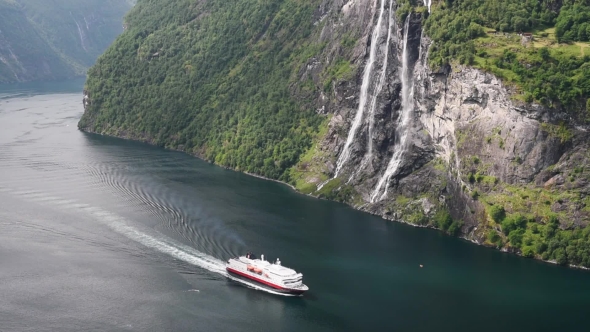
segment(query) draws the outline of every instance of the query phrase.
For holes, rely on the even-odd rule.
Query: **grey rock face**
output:
[[[366,112],[350,146],[351,153],[338,176],[342,185],[336,188],[352,187],[358,198],[350,203],[363,210],[391,219],[421,224],[441,209],[449,210],[454,219],[464,221],[463,235],[477,242],[482,241],[482,235],[477,233],[477,226],[486,219],[484,204],[477,200],[478,190],[490,195],[501,189],[495,183],[513,186],[544,187],[590,192],[586,175],[573,180],[564,180],[576,166],[572,158],[586,164],[588,153],[585,129],[565,125],[571,137],[560,137],[551,129],[567,118],[564,114],[538,105],[528,105],[512,100],[510,90],[495,76],[471,67],[459,66],[434,71],[427,65],[428,51],[433,42],[423,33],[419,14],[413,14],[407,26],[394,17],[389,45],[383,37],[372,40],[372,32],[378,18],[380,0],[325,1],[319,10],[318,21],[325,24],[320,38],[330,43],[345,33],[360,31],[355,48],[348,53],[357,70],[353,79],[335,82],[330,91],[321,93],[317,99],[318,111],[332,115],[328,131],[318,147],[319,152],[314,158],[325,178],[334,176],[337,160],[343,149],[359,106],[360,91],[371,44],[377,43],[374,77],[385,67],[385,81],[380,90],[375,87],[377,80],[371,81],[368,92],[376,95],[373,114]],[[385,171],[395,149],[400,127],[402,81],[400,75],[404,45],[404,28],[408,28],[407,41],[408,63],[413,74],[412,95],[413,107],[409,124],[405,129],[409,142],[398,171],[389,181],[387,195],[382,199],[371,202],[371,194]],[[331,43],[321,58],[313,59],[302,72],[302,77],[311,76],[317,83],[322,68],[342,54],[342,49]],[[588,224],[588,215],[572,202],[558,202],[550,206],[555,212],[570,209],[574,224]],[[491,182],[489,186],[476,185],[469,178],[475,174]],[[310,182],[321,185],[320,177],[313,177]],[[391,1],[393,8],[397,7],[396,1]],[[387,9],[390,1],[384,0]],[[374,128],[369,138],[371,124]]]

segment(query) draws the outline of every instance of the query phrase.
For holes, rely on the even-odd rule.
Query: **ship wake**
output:
[[[224,261],[205,253],[199,251],[191,247],[178,242],[154,230],[143,230],[141,226],[130,220],[104,209],[74,200],[50,195],[50,194],[34,190],[20,190],[4,187],[0,187],[0,192],[8,193],[28,201],[69,212],[81,212],[105,225],[115,232],[124,236],[146,247],[176,259],[219,275],[225,277],[235,280],[251,288],[274,294],[281,295],[290,296],[290,294],[284,294],[273,291],[242,280],[237,280],[226,272]]]

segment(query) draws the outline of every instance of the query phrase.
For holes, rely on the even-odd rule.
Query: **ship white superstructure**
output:
[[[248,253],[247,255],[229,259],[226,265],[226,269],[229,274],[240,279],[255,283],[263,287],[279,293],[300,295],[309,289],[302,281],[303,275],[292,269],[282,266],[279,258],[273,263],[264,260],[264,254],[258,260],[254,254]]]

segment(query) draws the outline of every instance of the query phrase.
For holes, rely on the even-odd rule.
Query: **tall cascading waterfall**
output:
[[[383,89],[386,79],[388,66],[389,52],[392,36],[392,29],[396,26],[395,21],[395,17],[393,7],[393,0],[389,0],[388,31],[385,47],[385,52],[383,57],[383,61],[381,65],[381,74],[379,75],[379,79],[372,94],[368,117],[369,121],[368,128],[368,138],[367,151],[364,156],[359,167],[352,173],[347,182],[348,183],[362,171],[372,159],[373,145],[373,132],[375,116],[375,112],[377,105],[377,100],[379,95]]]
[[[413,80],[408,47],[408,38],[411,16],[411,12],[407,17],[404,26],[402,61],[402,69],[400,75],[400,80],[402,84],[401,95],[401,102],[402,110],[396,128],[394,149],[394,153],[388,164],[387,169],[378,182],[371,196],[371,202],[375,202],[377,199],[382,200],[386,196],[389,186],[389,182],[391,178],[398,170],[408,146],[407,142],[408,134],[408,127],[414,107],[413,100]]]
[[[336,178],[344,165],[350,157],[351,150],[350,152],[351,145],[362,122],[373,77],[372,76],[377,51],[378,41],[380,37],[385,7],[384,5],[386,0],[381,0],[380,12],[378,20],[373,30],[369,55],[369,59],[364,70],[358,109],[356,114],[345,144],[341,153],[337,161],[336,169],[333,177]],[[321,189],[321,184],[317,189]]]
[[[395,25],[395,15],[393,15],[392,0],[390,0],[389,3],[388,32],[385,50],[385,54],[383,59],[382,69],[377,88],[373,94],[369,111],[368,141],[368,155],[365,160],[369,161],[372,159],[373,145],[373,138],[374,116],[377,103],[377,97],[381,92],[385,83],[386,78],[387,74],[389,51],[392,32],[392,29]],[[363,168],[363,164],[359,169],[359,171]]]
[[[427,6],[428,7],[428,11],[430,14],[431,8],[432,0],[424,0],[423,3],[424,1],[424,6]]]

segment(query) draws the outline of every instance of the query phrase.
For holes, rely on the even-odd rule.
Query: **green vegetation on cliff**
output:
[[[489,163],[484,162],[474,155],[462,157],[461,166],[465,185],[463,189],[466,195],[477,191],[479,195],[476,199],[485,212],[481,210],[477,233],[484,238],[487,245],[516,252],[520,252],[523,256],[555,261],[559,264],[570,264],[590,267],[590,227],[587,220],[590,215],[590,199],[587,195],[586,183],[590,175],[590,170],[586,166],[589,155],[586,149],[577,149],[568,153],[560,162],[543,170],[536,183],[506,183],[495,177],[485,175],[493,166]],[[563,126],[545,124],[541,126],[553,140],[558,140],[563,144],[572,144],[572,137]],[[502,138],[501,133],[496,132],[491,140],[485,142],[490,146],[497,144]],[[526,162],[517,156],[513,162],[515,167]]]
[[[126,18],[127,29],[90,70],[86,88],[90,96],[91,102],[79,124],[80,129],[148,141],[155,144],[192,153],[221,165],[286,181],[290,180],[289,169],[310,146],[324,120],[313,109],[302,106],[307,103],[294,100],[290,88],[293,76],[309,58],[321,50],[322,45],[308,42],[307,38],[314,28],[313,13],[320,1],[299,1],[295,0],[265,1],[254,0],[232,1],[145,0],[138,3]],[[333,75],[346,75],[350,70],[342,62]]]
[[[489,219],[487,223],[487,243],[496,247],[519,251],[526,257],[535,257],[547,260],[552,260],[561,265],[569,264],[590,267],[590,227],[573,227],[566,229],[560,228],[560,221],[557,214],[551,212],[548,203],[545,207],[547,211],[541,216],[535,213],[525,213],[526,209],[511,206],[515,196],[503,197],[499,195],[494,195],[488,199],[489,203],[497,201],[497,204],[489,205]],[[534,189],[528,192],[533,192],[536,197],[542,196],[551,197],[552,193]],[[502,198],[509,198],[503,203],[509,205],[511,210],[520,212],[506,213],[502,204]],[[546,201],[537,204],[533,203],[536,207],[542,207]],[[518,192],[525,192],[526,190],[518,190]]]
[[[513,83],[519,88],[524,101],[531,102],[535,100],[547,106],[561,106],[581,120],[590,120],[590,109],[586,110],[590,93],[590,43],[566,44],[575,41],[586,42],[590,36],[586,34],[589,26],[590,8],[588,0],[566,0],[562,1],[546,0],[502,0],[447,0],[432,8],[432,12],[425,21],[425,30],[434,42],[429,55],[429,62],[434,68],[456,60],[462,63],[473,65],[493,73],[509,83]],[[532,41],[518,35],[522,32],[532,33]]]
[[[122,30],[122,18],[131,6],[128,0],[88,0],[84,1],[66,0],[0,0],[0,82],[60,79],[85,74],[86,70],[107,47]]]

